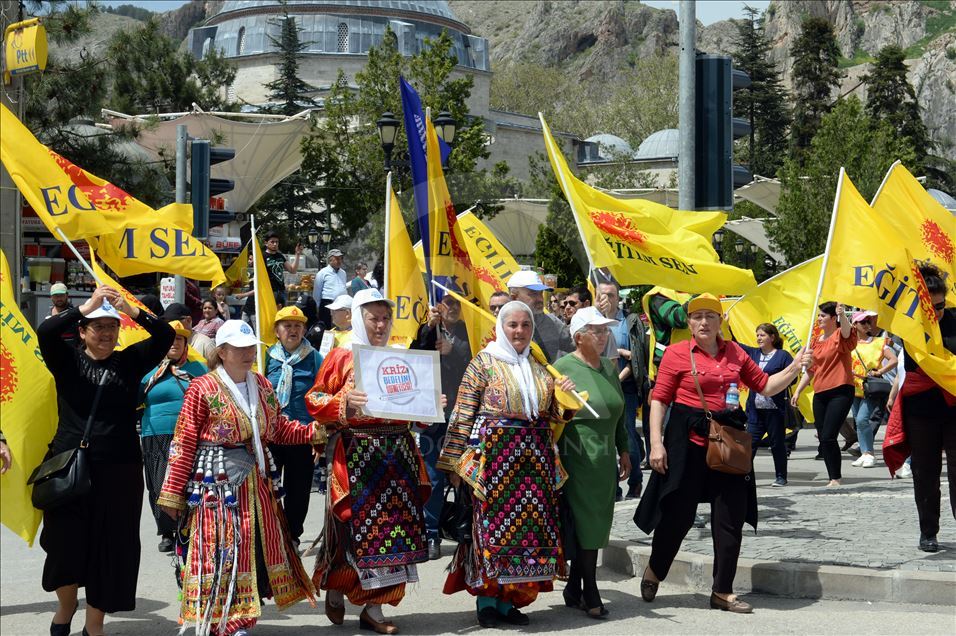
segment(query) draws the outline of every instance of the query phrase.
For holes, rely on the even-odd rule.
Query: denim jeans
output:
[[[642,484],[643,478],[640,466],[642,459],[642,443],[636,428],[636,420],[637,410],[640,405],[638,393],[623,392],[625,408],[624,422],[629,442],[629,453],[631,465],[631,472],[627,482],[630,489]]]
[[[866,398],[854,397],[851,412],[856,424],[856,430],[861,452],[872,454],[873,452],[875,430],[871,421],[870,416],[873,410],[879,407],[878,400],[871,398]]]
[[[435,423],[419,434],[419,444],[432,489],[429,499],[425,502],[424,511],[427,538],[436,540],[440,542],[440,531],[439,527],[441,511],[445,500],[444,492],[446,480],[446,474],[435,467],[440,454],[447,428],[447,423]]]

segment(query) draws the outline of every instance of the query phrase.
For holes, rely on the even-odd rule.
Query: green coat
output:
[[[616,495],[618,454],[628,452],[628,438],[624,423],[624,399],[615,362],[602,357],[600,370],[594,369],[574,355],[566,355],[554,363],[555,368],[574,382],[578,391],[589,391],[589,403],[601,417],[597,420],[587,409],[581,409],[567,425],[558,444],[561,460],[569,476],[564,488],[574,518],[576,535],[582,549],[600,549],[608,544]]]

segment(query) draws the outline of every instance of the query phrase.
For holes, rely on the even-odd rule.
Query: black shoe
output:
[[[640,589],[643,600],[647,602],[652,602],[657,594],[660,583],[660,581],[654,582],[651,581],[646,578],[647,570],[650,568],[646,568],[640,583]]]
[[[924,552],[933,553],[937,552],[939,547],[936,535],[930,536],[928,537],[921,534],[919,542],[919,549]]]
[[[638,485],[629,488],[625,496],[626,499],[636,499],[640,498],[642,490],[642,484],[636,484]]]
[[[499,617],[503,616],[492,606],[483,608],[477,611],[477,617],[479,625],[484,628],[494,628],[498,627]]]
[[[582,609],[582,600],[580,591],[577,595],[570,592],[569,588],[566,587],[562,593],[566,607],[577,609]]]
[[[50,630],[51,636],[69,636],[72,619],[75,615],[78,609],[79,601],[77,601],[77,604],[67,624],[58,624],[51,621]],[[86,631],[84,627],[84,632]]]
[[[817,454],[814,458],[814,460],[822,460],[824,459],[822,454],[818,453]]]
[[[592,608],[582,607],[588,617],[592,619],[599,620],[606,620],[609,613],[609,611],[605,608],[603,604],[601,604]]]
[[[441,558],[441,551],[440,542],[438,539],[430,538],[427,542],[428,556],[429,560],[436,560]]]
[[[520,626],[528,625],[530,621],[529,617],[514,607],[511,607],[506,614],[498,613],[500,618],[501,619],[510,624]]]
[[[175,546],[174,541],[171,537],[163,537],[158,546],[158,551],[162,553],[168,553],[173,551]]]

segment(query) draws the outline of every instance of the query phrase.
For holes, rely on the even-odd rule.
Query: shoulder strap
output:
[[[104,387],[108,380],[112,372],[110,369],[104,369],[100,377],[91,407],[82,439],[80,443],[80,448],[88,448],[93,423]]]
[[[698,379],[698,375],[695,358],[693,351],[693,346],[691,342],[689,349],[692,372],[691,372],[695,385],[696,390],[700,399],[702,407],[708,419],[711,419],[712,415],[710,410],[706,403],[704,395]]]

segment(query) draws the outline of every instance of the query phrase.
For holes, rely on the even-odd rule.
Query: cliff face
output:
[[[939,2],[852,0],[788,0],[771,3],[766,13],[766,28],[774,47],[772,55],[782,73],[785,86],[792,88],[792,45],[806,16],[822,17],[834,25],[840,49],[846,59],[840,95],[856,91],[866,98],[859,80],[871,67],[869,60],[885,45],[896,44],[908,51],[909,78],[916,90],[931,138],[938,144],[937,153],[956,160],[956,33],[956,2]],[[558,67],[594,85],[597,94],[636,58],[657,54],[676,55],[678,47],[678,24],[676,12],[651,8],[639,3],[619,0],[585,1],[556,1],[449,0],[457,17],[490,41],[493,67],[498,69],[520,60]],[[729,19],[706,26],[698,24],[698,49],[714,54],[728,54],[733,49],[737,26]]]

